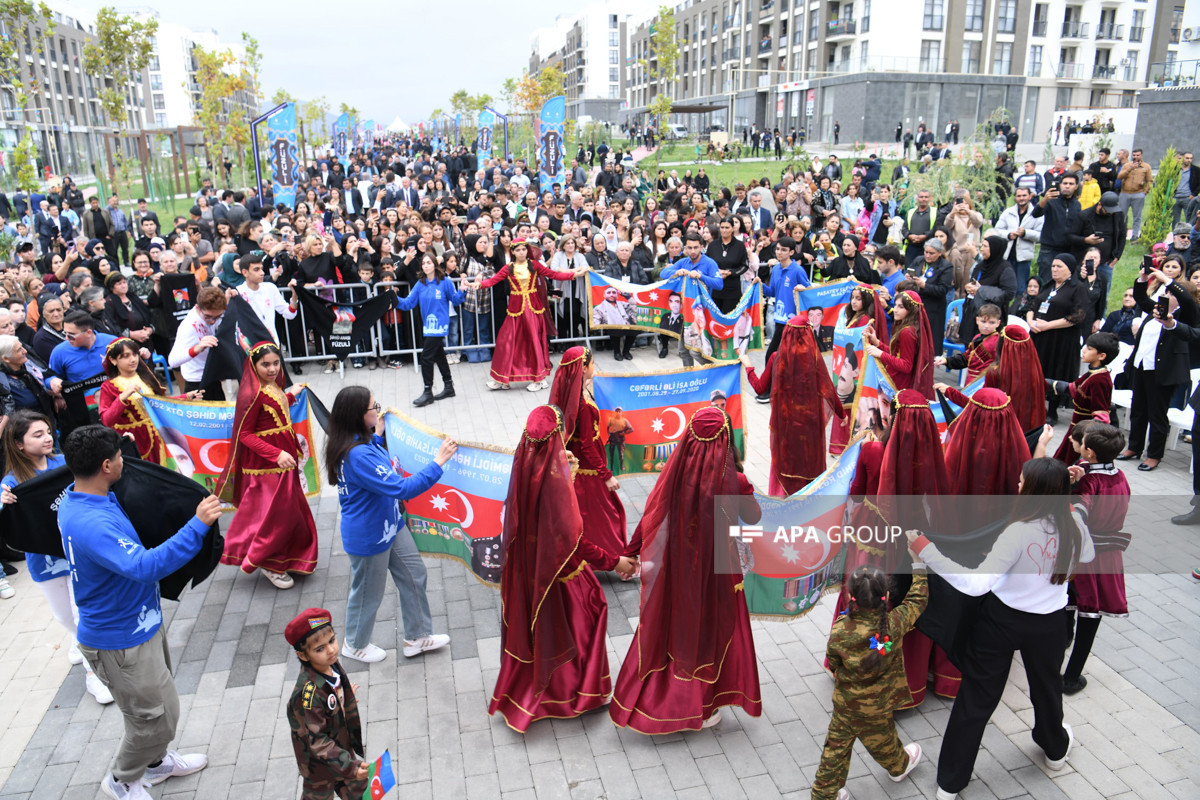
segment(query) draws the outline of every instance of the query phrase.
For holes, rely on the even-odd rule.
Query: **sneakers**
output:
[[[1067,750],[1060,759],[1051,759],[1047,757],[1046,764],[1049,769],[1055,771],[1061,770],[1066,764],[1069,754],[1074,742],[1073,730],[1071,725],[1064,722],[1063,727],[1068,736],[1068,743]]]
[[[1063,685],[1063,691],[1064,695],[1073,695],[1083,690],[1087,685],[1087,681],[1085,677],[1081,675],[1076,679],[1068,679],[1064,678]]]
[[[104,794],[116,800],[152,800],[152,796],[147,792],[145,784],[141,781],[131,784],[116,780],[110,772],[102,782],[101,789]]]
[[[839,789],[837,796],[837,800],[850,800],[850,796],[848,790],[843,787]]]
[[[404,640],[404,645],[403,652],[405,657],[411,658],[426,652],[436,650],[446,646],[450,641],[450,636],[443,634],[432,634],[423,637],[415,641]]]
[[[379,367],[383,360],[379,358],[368,359],[367,370],[375,370]]]
[[[897,783],[903,781],[917,766],[921,760],[922,750],[918,743],[914,742],[904,746],[904,749],[907,753],[909,757],[909,763],[906,769],[898,776],[889,776],[892,781]]]
[[[486,385],[489,390],[506,390],[510,388],[508,384],[502,384],[490,378],[486,381]]]
[[[363,648],[355,648],[344,643],[340,654],[349,658],[366,663],[374,663],[382,661],[386,658],[386,652],[381,648],[373,644],[369,643]]]
[[[189,754],[185,755],[170,749],[157,767],[148,767],[143,777],[144,781],[152,785],[156,785],[172,777],[179,777],[195,773],[207,766],[207,757],[202,754]]]
[[[453,365],[461,363],[461,354],[457,353],[451,353],[447,355],[447,364]]]
[[[331,361],[327,362],[324,368],[324,374],[331,374],[337,371],[337,363],[336,359]]]
[[[85,682],[85,686],[87,690],[100,705],[107,705],[113,703],[114,699],[109,690],[95,674],[90,671],[86,673]]]
[[[81,652],[77,641],[73,641],[68,651],[67,657],[70,664],[75,665],[83,663],[84,658]]]
[[[936,793],[935,800],[956,800],[957,796],[957,793],[948,792],[938,787]]]
[[[720,723],[722,718],[722,712],[719,708],[713,712],[711,716],[702,723],[701,729],[705,729],[714,727]]]
[[[392,357],[388,358],[386,365],[388,368],[397,369],[402,369],[403,365],[402,361],[397,355]]]
[[[291,589],[294,585],[294,580],[288,573],[279,573],[263,569],[261,571],[274,586],[281,590]]]
[[[351,358],[351,365],[353,369],[360,369],[364,368],[366,364],[366,360],[363,358]]]
[[[0,599],[10,599],[15,596],[15,591],[8,581],[6,577],[0,576]]]
[[[540,390],[545,389],[547,385],[546,381],[538,381],[529,384],[526,388],[530,392],[536,392]]]

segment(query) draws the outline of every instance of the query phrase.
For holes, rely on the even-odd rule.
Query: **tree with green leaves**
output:
[[[677,67],[680,51],[677,37],[674,9],[669,6],[660,6],[657,16],[650,26],[650,49],[647,57],[638,61],[650,81],[653,94],[648,109],[654,120],[660,142],[664,140],[671,111],[673,94],[678,80]]]
[[[329,131],[324,123],[332,107],[323,95],[315,99],[301,103],[299,107],[301,122],[306,126],[309,143],[314,149],[328,142]]]
[[[280,88],[273,95],[271,99],[272,104],[276,106],[290,102],[295,102],[295,98],[284,89]]]
[[[240,143],[249,140],[248,134],[244,129],[248,127],[244,114],[235,104],[236,94],[247,90],[247,73],[243,70],[234,70],[239,61],[229,49],[220,52],[208,50],[196,44],[192,52],[196,63],[195,79],[200,89],[199,106],[195,114],[196,122],[205,135],[205,145],[208,161],[218,168],[227,146],[236,150]]]
[[[35,56],[42,56],[45,34],[53,25],[50,8],[44,3],[36,5],[28,0],[0,0],[0,20],[7,35],[0,37],[0,84],[9,87],[14,100],[13,111],[5,111],[6,116],[15,115],[24,123],[31,107],[31,93],[40,93],[34,75],[23,68],[25,48],[29,48]],[[21,135],[11,157],[16,187],[34,190],[38,181],[37,158],[37,145],[33,138],[32,125],[24,124]]]
[[[1180,179],[1181,173],[1179,154],[1173,146],[1168,147],[1161,160],[1154,178],[1154,182],[1146,197],[1139,241],[1148,247],[1166,239],[1171,234],[1171,220],[1175,189]]]
[[[257,112],[262,96],[260,82],[260,77],[262,66],[262,54],[258,39],[243,31],[242,36],[244,53],[241,60],[241,66],[246,78],[247,88],[251,94],[253,101],[253,107]]]

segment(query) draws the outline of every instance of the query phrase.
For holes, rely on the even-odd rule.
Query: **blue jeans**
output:
[[[450,348],[458,346],[460,342],[460,337],[459,328],[463,313],[460,308],[456,310],[456,315],[449,317],[445,347]]]
[[[1025,292],[1030,277],[1031,259],[1024,261],[1016,261],[1012,263],[1016,280],[1017,296],[1019,296]],[[1005,312],[1007,315],[1007,308]]]
[[[347,603],[347,620],[345,640],[350,647],[361,649],[370,643],[377,612],[382,600],[388,572],[398,592],[404,626],[404,638],[410,641],[432,634],[432,619],[426,592],[427,570],[408,527],[402,527],[393,541],[390,549],[372,556],[349,556],[351,571],[351,582]]]
[[[477,313],[460,309],[463,329],[463,345],[492,344],[491,313]],[[487,362],[492,360],[492,352],[488,349],[474,349],[463,351],[467,361],[471,363]]]

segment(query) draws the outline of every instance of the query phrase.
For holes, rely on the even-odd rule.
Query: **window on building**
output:
[[[1180,35],[1183,22],[1184,6],[1173,6],[1169,43],[1177,45],[1180,41]]]
[[[620,87],[616,84],[610,84],[609,91],[609,99],[618,99],[620,96]]]
[[[945,0],[925,0],[924,6],[923,25],[923,30],[942,30],[944,27],[944,10]],[[930,42],[923,42],[922,49],[923,48]]]
[[[1139,54],[1137,50],[1127,50],[1127,55],[1124,61],[1124,70],[1123,79],[1127,81],[1139,80],[1138,75],[1138,58]]]
[[[619,54],[618,50],[609,50],[609,65],[615,65],[619,64]],[[686,59],[686,53],[685,56]]]
[[[1040,77],[1042,69],[1043,46],[1039,45],[1034,45],[1030,47],[1027,74],[1030,77]]]
[[[619,82],[619,71],[618,67],[610,67],[609,74],[609,82]]]
[[[871,0],[864,0],[862,15],[858,27],[859,33],[866,33],[870,31],[870,26]]]
[[[609,16],[609,27],[613,29],[618,28],[618,15],[614,14]]]
[[[1049,4],[1039,3],[1034,5],[1034,14],[1032,34],[1035,37],[1044,37],[1047,35],[1049,12]]]
[[[164,113],[155,113],[155,123],[156,127],[163,128],[167,127],[167,115]]]
[[[1144,33],[1144,26],[1145,12],[1141,10],[1134,10],[1133,13],[1129,39],[1132,42],[1139,42],[1143,41]]]
[[[619,47],[619,33],[615,31],[610,31],[608,39],[610,47]]]
[[[961,70],[963,73],[974,74],[980,72],[980,63],[982,47],[982,43],[978,41],[964,41],[962,49],[962,61]]]
[[[996,42],[993,48],[992,75],[1007,75],[1011,73],[1013,44],[1010,42]]]
[[[1057,90],[1055,104],[1056,109],[1070,108],[1072,105],[1072,97],[1073,91],[1071,87],[1059,87]]]
[[[939,72],[942,70],[941,59],[941,42],[937,40],[923,40],[921,44],[921,52],[920,71],[925,72]]]
[[[162,90],[162,80],[161,75],[157,74],[151,74],[150,79],[151,90]]]
[[[815,41],[818,39],[820,28],[820,9],[812,9],[809,14],[809,41]]]
[[[156,71],[160,70],[160,64],[158,55],[153,55],[150,59],[148,67],[151,71]]]
[[[965,25],[965,30],[971,32],[982,32],[983,28],[984,0],[967,0],[966,6]]]
[[[157,110],[165,110],[165,100],[164,95],[160,94],[153,94],[153,107]]]
[[[1014,33],[1016,26],[1017,0],[999,0],[998,9],[998,32],[1003,33]]]
[[[860,48],[860,69],[866,70],[869,57],[869,41],[862,41]]]

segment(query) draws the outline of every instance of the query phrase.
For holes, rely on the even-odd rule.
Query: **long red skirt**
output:
[[[307,575],[313,572],[317,564],[317,533],[311,511],[302,489],[297,471],[243,476],[245,488],[241,502],[225,535],[222,563],[237,566],[247,573],[263,568],[273,572],[294,572]]]
[[[585,565],[576,576],[555,584],[556,590],[563,591],[569,609],[570,627],[578,654],[575,659],[561,666],[554,672],[546,689],[540,694],[535,693],[535,664],[522,662],[503,651],[500,671],[489,708],[488,714],[501,713],[510,727],[522,733],[536,720],[548,718],[572,718],[603,706],[611,692],[611,681],[606,647],[607,605],[602,588],[591,569]]]
[[[840,419],[835,417],[832,421],[828,450],[831,455],[836,456],[841,455],[849,441],[850,437],[850,411],[847,407],[845,417]]]
[[[583,522],[583,535],[592,543],[608,553],[619,555],[625,552],[626,544],[626,516],[624,506],[617,493],[609,491],[600,475],[586,475],[581,472],[575,476],[574,487]]]
[[[743,594],[739,591],[736,595],[739,611],[735,628],[717,679],[714,683],[676,678],[672,666],[650,674],[644,681],[638,675],[638,648],[642,629],[640,625],[618,677],[609,712],[614,723],[621,727],[629,727],[643,734],[663,734],[686,730],[699,730],[704,722],[721,706],[739,706],[752,717],[761,716],[762,706],[760,686],[750,622]]]
[[[904,655],[907,681],[913,698],[913,704],[904,708],[910,708],[921,704],[925,697],[931,673],[934,694],[951,699],[956,697],[961,681],[961,672],[950,662],[943,649],[924,634],[915,629],[905,635],[902,644]]]
[[[515,317],[508,317],[499,332],[489,374],[494,381],[505,384],[513,382],[536,382],[548,377],[551,371],[551,364],[545,326],[542,319],[544,315],[528,310]]]

